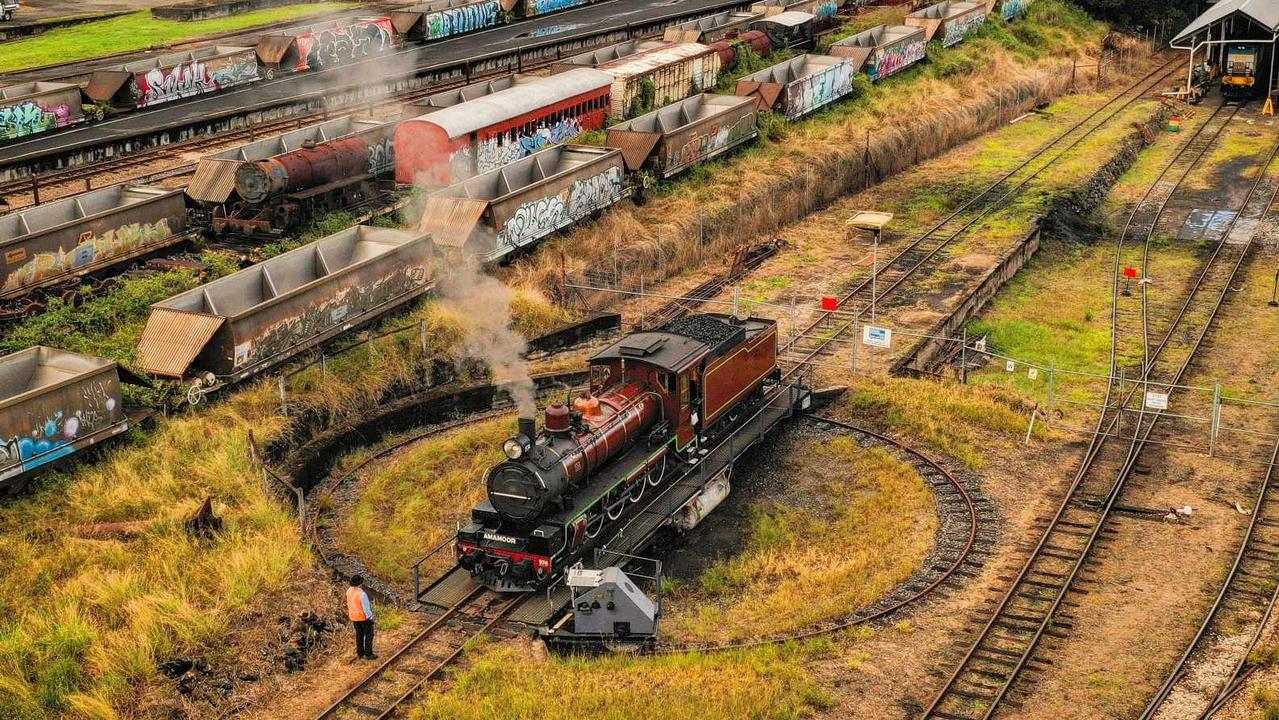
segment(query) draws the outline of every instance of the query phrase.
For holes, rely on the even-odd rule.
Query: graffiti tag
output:
[[[258,79],[258,67],[255,55],[219,59],[209,64],[198,60],[181,64],[167,69],[155,68],[142,75],[134,76],[138,92],[138,107],[148,107],[161,103],[211,92]]]
[[[585,4],[588,0],[526,0],[527,14],[531,16],[544,14],[579,6]]]
[[[13,435],[0,441],[0,477],[6,477],[31,470],[75,452],[75,443],[115,420],[117,415],[117,399],[101,380],[84,385],[77,407],[56,410],[42,419],[34,420],[28,432]]]
[[[360,59],[378,55],[388,51],[394,47],[393,29],[388,17],[357,21],[351,25],[329,29],[316,33],[304,33],[296,37],[298,56],[297,71],[318,70],[334,67]]]
[[[530,134],[524,135],[506,134],[482,140],[478,143],[476,173],[481,173],[498,168],[550,146],[567,142],[582,132],[582,124],[579,118],[565,118],[551,125],[540,125]]]
[[[870,65],[866,73],[872,81],[881,79],[912,65],[925,57],[926,51],[926,43],[922,40],[913,42],[902,43],[880,51]]]
[[[827,68],[804,79],[792,94],[788,96],[786,112],[788,120],[794,120],[828,104],[851,92],[853,75],[851,63],[842,62]]]
[[[709,125],[705,132],[695,134],[682,146],[672,147],[665,163],[666,169],[676,168],[701,161],[738,144],[744,140],[753,137],[757,134],[757,115],[752,114],[741,117],[732,126],[724,126],[717,123]]]
[[[942,43],[942,47],[948,47],[961,41],[970,33],[981,27],[987,18],[984,12],[975,12],[955,21],[947,23]]]
[[[42,282],[49,278],[59,276],[87,266],[129,253],[147,244],[167,238],[172,234],[167,218],[153,223],[133,223],[108,230],[98,236],[90,232],[81,236],[76,245],[69,250],[58,249],[53,251],[34,253],[30,261],[10,272],[4,282],[3,289],[7,291]]]
[[[1025,14],[1027,10],[1027,0],[1004,0],[1001,7],[1002,13],[1002,18],[1007,21],[1012,20]]]
[[[71,124],[71,112],[68,105],[46,106],[32,100],[27,100],[15,105],[0,107],[0,139],[13,139],[46,131]]]
[[[599,174],[574,182],[572,186],[556,194],[525,203],[516,209],[499,231],[497,237],[498,248],[495,255],[499,256],[540,239],[620,200],[623,188],[623,180],[620,168],[611,167]]]
[[[497,25],[499,16],[500,4],[495,0],[486,0],[485,2],[448,9],[427,15],[425,20],[427,32],[426,38],[432,40],[466,33]]]

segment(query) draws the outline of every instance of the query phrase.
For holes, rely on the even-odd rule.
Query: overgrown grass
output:
[[[439,438],[415,444],[369,472],[363,491],[351,511],[349,519],[336,533],[341,547],[361,557],[381,578],[403,581],[410,577],[410,566],[427,549],[434,547],[454,532],[455,523],[484,497],[483,472],[502,458],[501,442],[513,432],[513,418],[503,417],[462,428]]]
[[[166,46],[183,40],[339,10],[357,6],[356,2],[308,2],[254,11],[222,18],[189,22],[156,19],[146,10],[114,18],[52,30],[34,37],[3,43],[0,47],[0,72],[10,72],[31,67],[71,62],[104,55]]]
[[[983,443],[990,437],[1000,438],[1011,444],[1023,438],[1029,418],[1029,409],[1014,393],[997,388],[962,385],[946,382],[928,382],[925,389],[919,381],[896,378],[872,377],[863,380],[840,404],[850,416],[924,440],[936,450],[958,460],[971,469],[980,470],[989,462]],[[1036,426],[1035,437],[1045,437],[1042,426]]]
[[[783,474],[793,481],[782,498],[758,500],[752,505],[747,547],[739,555],[710,567],[693,587],[672,597],[674,609],[667,620],[667,633],[679,638],[737,639],[797,629],[849,614],[880,597],[917,570],[931,546],[937,524],[931,491],[915,471],[884,449],[864,449],[851,437],[838,437],[826,442],[805,440],[779,457]]]
[[[834,705],[834,697],[801,666],[813,653],[802,648],[779,648],[712,656],[690,655],[628,657],[624,655],[540,659],[507,644],[478,648],[468,668],[455,674],[451,687],[429,693],[411,716],[415,720],[488,720],[495,717],[513,720],[578,720],[583,717],[616,720],[659,718],[666,720],[795,720]]]

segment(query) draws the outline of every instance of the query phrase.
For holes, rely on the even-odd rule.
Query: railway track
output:
[[[869,307],[913,277],[948,246],[1012,199],[1032,181],[1092,134],[1143,97],[1176,72],[1181,64],[1177,59],[1151,71],[1038,149],[1031,156],[939,221],[878,267],[873,273],[838,298],[836,309],[823,312],[805,328],[793,336],[780,348],[779,353],[785,363],[791,365],[791,374],[828,353],[853,331]]]
[[[1137,325],[1144,336],[1151,326],[1143,314],[1139,324],[1119,311],[1125,283],[1121,272],[1125,245],[1135,230],[1145,235],[1141,248],[1145,260],[1158,218],[1180,182],[1179,178],[1166,193],[1160,187],[1170,173],[1184,179],[1208,150],[1199,137],[1216,138],[1202,131],[1215,124],[1205,121],[1198,134],[1183,145],[1147,194],[1157,208],[1150,217],[1148,204],[1138,203],[1117,242],[1112,289],[1111,378],[1092,439],[1071,485],[1030,556],[923,717],[944,720],[986,720],[1003,708],[1018,708],[1020,701],[1009,697],[1020,677],[1043,668],[1030,664],[1045,637],[1062,637],[1071,626],[1069,614],[1062,611],[1068,595],[1105,528],[1105,523],[1164,412],[1156,410],[1141,411],[1141,382],[1177,385],[1190,366],[1220,308],[1249,246],[1220,242],[1193,283],[1186,298],[1153,350],[1142,355],[1139,375],[1131,385],[1114,377],[1119,366],[1120,334],[1125,326]],[[1262,185],[1275,154],[1273,149],[1247,194],[1245,208]],[[1135,415],[1135,425],[1127,430],[1122,423]],[[1143,347],[1149,347],[1149,337],[1142,339]]]
[[[424,628],[412,639],[323,711],[315,716],[313,720],[371,719],[382,720],[396,716],[406,703],[431,683],[441,679],[446,669],[460,657],[469,641],[488,633],[514,635],[498,627],[527,597],[523,595],[509,598],[483,588],[477,588],[449,608],[431,614]]]
[[[933,488],[944,522],[958,523],[959,527],[950,534],[960,539],[958,544],[942,542],[943,549],[949,557],[943,562],[935,558],[933,564],[907,581],[888,596],[865,611],[793,632],[729,642],[660,643],[653,651],[659,654],[725,652],[805,640],[882,620],[926,599],[958,575],[973,574],[982,561],[979,557],[988,553],[987,540],[982,540],[980,526],[995,512],[986,499],[974,497],[967,485],[930,457],[887,435],[831,418],[809,415],[806,419],[836,428],[853,435],[862,443],[888,448],[900,459],[906,462]]]

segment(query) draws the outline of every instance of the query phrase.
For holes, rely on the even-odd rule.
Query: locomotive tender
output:
[[[536,433],[534,418],[521,416],[518,434],[503,444],[507,458],[486,473],[487,497],[472,512],[472,521],[458,532],[455,550],[459,565],[479,583],[497,591],[516,592],[542,588],[633,519],[645,503],[665,494],[718,440],[737,429],[765,404],[769,384],[781,379],[776,358],[777,332],[775,321],[763,319],[736,320],[726,316],[706,314],[677,319],[660,328],[626,336],[590,359],[591,380],[588,393],[574,399],[571,406],[556,402],[546,409],[543,431]],[[728,494],[728,482],[716,475],[676,509],[672,519],[679,529],[691,529]]]

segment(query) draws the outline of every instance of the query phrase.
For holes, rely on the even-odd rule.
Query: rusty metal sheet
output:
[[[183,377],[191,364],[213,337],[224,321],[223,317],[153,306],[138,347],[138,367],[152,374],[179,378]]]
[[[90,81],[85,90],[85,94],[97,103],[108,103],[133,76],[130,72],[119,70],[96,70],[91,76]]]
[[[260,39],[256,47],[257,56],[263,63],[279,64],[287,54],[294,43],[296,38],[292,36],[282,35],[267,35]]]
[[[917,17],[906,16],[905,23],[907,25],[923,28],[926,41],[931,41],[944,22],[942,18]]]
[[[738,81],[734,95],[758,98],[760,109],[765,111],[773,109],[785,86],[779,83],[747,81]]]
[[[439,246],[462,248],[470,237],[488,206],[486,201],[454,197],[433,196],[429,198],[419,227],[420,231],[431,235],[434,242]]]
[[[235,189],[237,169],[244,163],[239,160],[207,158],[201,160],[186,190],[186,195],[195,201],[220,204],[228,201]]]
[[[837,57],[846,58],[851,61],[854,73],[862,70],[870,56],[875,51],[875,47],[849,46],[832,46],[830,49],[830,54]]]
[[[395,30],[396,34],[403,36],[409,35],[412,30],[422,21],[426,14],[425,12],[418,12],[406,10],[394,11],[390,13],[391,23]]]
[[[633,171],[640,169],[662,137],[662,133],[608,129],[605,146],[621,150],[627,169]]]
[[[682,30],[671,28],[666,31],[663,38],[666,42],[677,43],[696,43],[701,41],[702,32],[696,29],[688,30]]]

